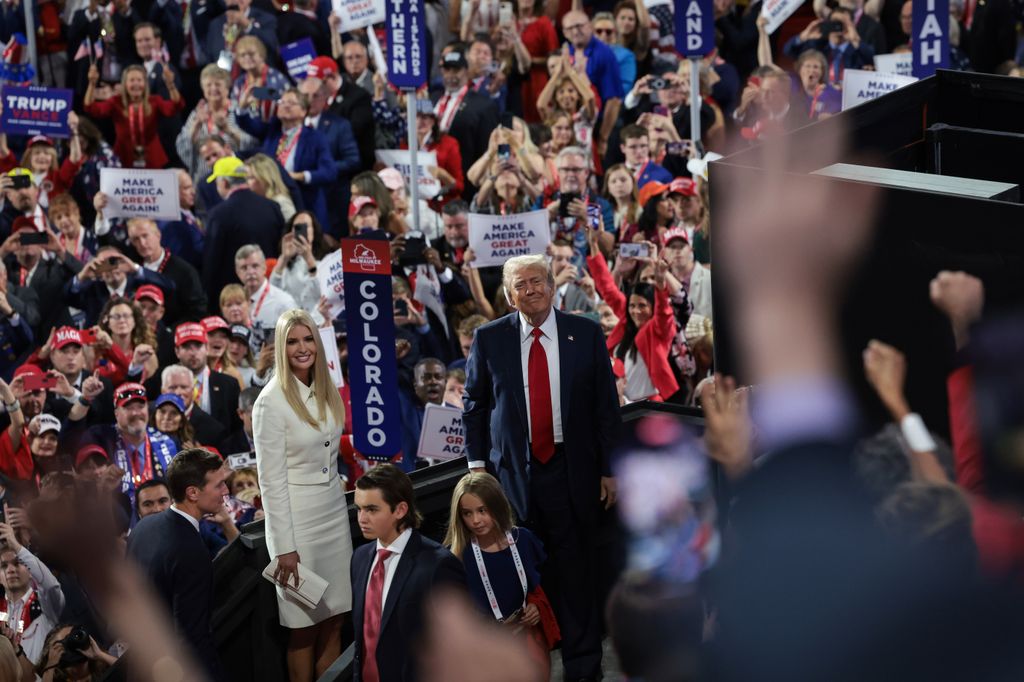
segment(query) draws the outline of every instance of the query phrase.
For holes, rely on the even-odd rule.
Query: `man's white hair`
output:
[[[179,364],[172,364],[163,369],[161,375],[161,391],[168,385],[169,380],[176,374],[182,374],[187,375],[189,379],[189,383],[194,383],[195,380],[193,372],[186,366]]]
[[[545,275],[549,283],[553,286],[554,282],[554,278],[548,258],[543,255],[526,255],[511,258],[504,263],[502,271],[503,285],[507,301],[511,302],[512,282],[517,273],[526,269],[534,269],[541,270]]]

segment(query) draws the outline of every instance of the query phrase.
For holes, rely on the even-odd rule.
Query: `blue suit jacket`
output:
[[[294,151],[294,170],[298,172],[310,172],[310,183],[299,183],[302,202],[306,209],[314,212],[322,226],[328,224],[327,206],[324,191],[337,177],[337,169],[326,139],[319,131],[304,126]],[[255,117],[242,115],[237,118],[240,127],[256,137],[263,140],[262,151],[271,158],[276,158],[277,147],[282,135],[280,120],[275,119],[267,123]]]
[[[480,327],[476,332],[466,366],[464,421],[468,461],[484,461],[489,472],[500,480],[519,518],[529,519],[529,445],[528,406],[524,388],[519,313],[513,313]],[[610,454],[621,425],[616,388],[604,336],[598,324],[586,318],[553,310],[556,317],[559,354],[559,378],[562,431],[568,473],[570,501],[581,523],[595,522],[600,505],[600,476],[610,476]]]
[[[446,548],[413,530],[405,549],[401,554],[383,608],[376,654],[378,664],[379,678],[382,682],[412,682],[417,679],[417,667],[413,647],[423,633],[425,602],[434,586],[447,585],[465,588],[465,573],[462,563]],[[362,681],[363,639],[363,623],[367,585],[376,550],[376,540],[356,548],[350,566],[353,602],[352,614],[355,645],[353,682]]]
[[[169,509],[145,518],[133,529],[128,544],[128,553],[137,563],[173,619],[177,633],[188,643],[197,660],[205,667],[210,679],[222,679],[220,660],[214,641],[211,624],[211,617],[213,609],[214,583],[212,561],[199,532],[176,511]]]

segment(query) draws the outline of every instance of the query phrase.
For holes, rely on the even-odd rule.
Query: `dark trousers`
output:
[[[561,632],[561,650],[566,681],[584,678],[601,679],[601,623],[598,610],[597,567],[595,552],[595,530],[588,524],[582,523],[573,510],[570,500],[566,456],[562,445],[557,445],[555,455],[545,464],[531,457],[530,472],[530,516],[527,524],[543,541],[548,556],[542,572],[544,588],[553,606]]]

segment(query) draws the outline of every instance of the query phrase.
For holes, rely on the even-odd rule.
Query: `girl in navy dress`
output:
[[[526,638],[531,655],[543,672],[543,679],[548,679],[550,663],[549,652],[559,638],[558,627],[550,605],[540,586],[539,567],[545,559],[543,547],[538,538],[527,529],[515,526],[512,509],[498,481],[488,473],[469,473],[459,481],[453,494],[449,523],[445,544],[464,562],[468,591],[479,608]]]

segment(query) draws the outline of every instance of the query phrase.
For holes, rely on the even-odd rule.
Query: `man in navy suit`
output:
[[[276,257],[280,250],[280,240],[284,227],[284,219],[278,204],[251,191],[248,186],[247,171],[242,160],[231,155],[218,160],[207,182],[215,182],[222,201],[208,214],[202,275],[204,287],[209,297],[210,309],[219,310],[219,295],[224,285],[238,282],[234,268],[235,254],[240,247],[249,244],[258,244],[267,257]]]
[[[601,629],[593,551],[602,503],[606,509],[615,502],[615,480],[611,477],[609,459],[620,425],[617,395],[603,333],[597,323],[580,316],[565,314],[553,309],[554,279],[545,256],[522,256],[504,263],[503,288],[515,312],[478,328],[467,362],[464,407],[467,456],[471,470],[486,470],[500,480],[518,516],[541,534],[549,557],[545,578],[562,633],[562,656],[567,680],[600,679]]]
[[[223,509],[227,474],[220,457],[206,450],[194,447],[177,454],[167,469],[167,485],[174,502],[168,510],[144,517],[130,534],[127,552],[138,564],[170,612],[177,632],[189,645],[197,662],[204,666],[212,679],[222,678],[218,653],[214,644],[211,623],[213,603],[213,574],[212,561],[200,535],[199,523],[205,514],[217,514]]]
[[[225,48],[224,31],[227,24],[235,26],[237,30],[237,36],[252,35],[260,39],[266,47],[268,55],[276,55],[278,51],[277,28],[277,18],[270,13],[252,6],[252,0],[228,0],[225,5],[226,11],[209,22],[206,37],[206,56],[214,63]]]
[[[280,95],[277,106],[275,119],[268,124],[261,119],[243,112],[236,118],[240,127],[262,141],[262,150],[266,155],[277,159],[286,172],[282,174],[291,178],[299,185],[305,209],[313,211],[322,226],[329,225],[325,191],[337,178],[337,169],[326,139],[320,132],[305,125],[305,119],[309,111],[309,100],[295,88],[290,88]]]
[[[84,312],[86,327],[98,324],[100,314],[109,300],[115,295],[131,299],[136,289],[145,284],[155,285],[165,292],[175,291],[173,283],[161,273],[146,268],[133,262],[115,246],[105,246],[100,248],[95,258],[90,261],[64,286],[64,303]]]
[[[379,464],[356,481],[355,500],[360,528],[365,539],[373,541],[356,548],[351,564],[355,650],[353,682],[407,682],[417,679],[417,665],[412,653],[424,627],[424,607],[431,590],[440,585],[465,586],[465,575],[463,565],[450,551],[418,533],[421,516],[416,509],[412,482],[406,474],[393,464]]]
[[[325,137],[337,172],[337,179],[326,188],[326,200],[330,224],[321,224],[325,232],[336,238],[344,237],[347,226],[347,210],[350,199],[351,178],[361,167],[359,151],[351,125],[349,121],[327,110],[327,106],[330,95],[326,84],[321,80],[314,77],[308,77],[299,82],[299,90],[308,98],[309,108],[304,124],[318,131]]]

